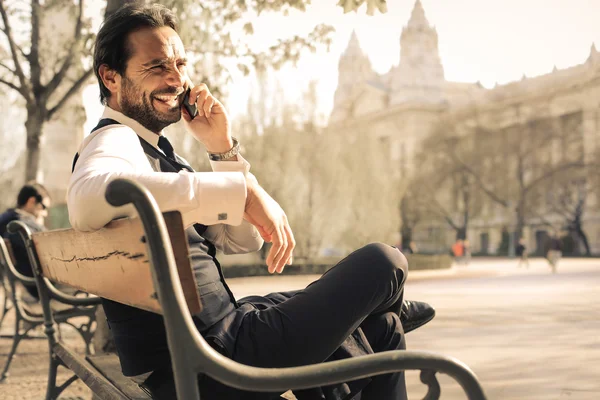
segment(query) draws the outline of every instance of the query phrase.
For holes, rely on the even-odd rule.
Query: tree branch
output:
[[[50,120],[53,116],[69,99],[73,94],[77,92],[93,73],[93,69],[90,68],[80,77],[66,93],[57,103],[57,104],[48,111],[46,118],[46,120]]]
[[[15,72],[14,70],[13,70],[9,67],[1,62],[0,63],[0,67],[2,67],[11,73],[14,77],[18,79],[18,77]]]
[[[523,188],[523,193],[526,194],[534,188],[539,184],[555,175],[560,172],[573,168],[581,168],[585,167],[585,164],[581,162],[572,162],[570,163],[562,164],[548,171],[535,179]]]
[[[12,57],[15,67],[15,73],[19,80],[21,88],[22,89],[18,90],[20,94],[24,96],[27,101],[31,99],[27,90],[27,84],[25,75],[18,60],[17,47],[15,43],[13,38],[10,24],[4,3],[4,0],[0,0],[0,14],[4,23],[4,27],[3,31],[7,37]]]
[[[504,207],[508,207],[508,202],[500,197],[490,189],[486,187],[481,178],[469,165],[465,163],[461,160],[451,151],[450,153],[455,162],[459,163],[469,175],[473,176],[476,184],[483,192],[495,202],[503,206]]]
[[[545,217],[533,210],[530,210],[530,211],[533,215],[541,220],[543,224],[552,227],[553,225],[553,224],[545,218]]]
[[[75,25],[74,39],[70,46],[66,57],[60,69],[53,77],[49,82],[44,89],[45,95],[48,99],[54,91],[59,86],[71,65],[73,58],[75,54],[75,47],[79,44],[82,34],[83,5],[83,0],[79,0],[79,10],[76,24]]]
[[[4,84],[8,86],[12,89],[16,91],[25,97],[25,96],[22,91],[23,90],[12,83],[11,83],[1,78],[0,79],[0,83]]]
[[[37,98],[42,96],[42,92],[43,88],[41,84],[41,69],[39,57],[40,31],[40,7],[39,0],[32,0],[31,5],[31,46],[29,62],[30,64],[30,73],[34,96]]]

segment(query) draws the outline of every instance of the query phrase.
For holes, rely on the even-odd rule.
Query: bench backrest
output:
[[[157,313],[163,313],[153,284],[148,255],[143,240],[144,233],[141,221],[137,218],[114,220],[105,227],[95,232],[79,232],[72,229],[57,230],[32,234],[42,275],[53,281],[65,284],[95,295]],[[188,254],[188,245],[180,213],[176,212],[163,213],[171,241],[181,283],[188,307],[192,315],[200,312],[201,306]]]

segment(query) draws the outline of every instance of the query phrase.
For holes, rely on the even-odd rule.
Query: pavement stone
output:
[[[521,319],[524,324],[530,314],[516,314],[520,317],[515,320],[514,307],[507,307],[504,314],[493,313],[487,314],[485,308],[472,311],[461,309],[463,303],[442,305],[434,322],[409,338],[416,348],[431,349],[431,343],[438,343],[436,350],[452,354],[451,350],[462,349],[470,351],[453,338],[472,332],[471,339],[474,343],[479,340],[471,330],[476,324],[485,326],[491,339],[498,333],[492,331],[496,325],[493,321],[510,321],[517,325]],[[48,366],[47,343],[45,339],[22,340],[11,367],[8,379],[0,385],[0,400],[35,400],[44,399]],[[474,260],[470,266],[454,266],[449,270],[415,271],[409,274],[407,298],[416,295],[421,299],[428,300],[427,295],[434,296],[439,290],[431,291],[428,286],[410,285],[433,280],[466,280],[510,276],[516,273],[516,260],[492,259],[488,260]],[[488,357],[500,360],[505,356],[501,344],[496,349],[477,354],[465,353],[467,365],[484,365],[483,377],[500,376],[505,380],[494,381],[494,386],[488,388],[494,394],[490,399],[503,399],[502,391],[515,385],[534,388],[541,381],[529,380],[518,370],[510,371],[510,364],[489,365]],[[318,275],[298,275],[283,276],[236,278],[228,280],[237,298],[252,294],[260,294],[301,288],[318,278]],[[573,385],[560,388],[560,395],[551,398],[590,399],[600,395],[596,389],[597,385],[587,382],[578,385],[574,358],[569,366],[574,369],[569,378]],[[11,311],[7,316],[0,330],[0,368],[3,367],[11,347],[14,318]],[[92,394],[84,384],[77,380],[60,396],[59,400],[92,400]],[[84,350],[83,341],[72,327],[64,326],[62,339],[82,354]],[[519,269],[518,274],[538,280],[537,276],[546,271],[545,261],[532,259],[532,269]],[[418,377],[412,373],[407,375],[410,393],[422,395],[422,388],[417,387]],[[575,268],[588,269],[592,266],[600,266],[600,259],[577,260]],[[57,382],[61,382],[72,375],[60,366]],[[473,295],[480,301],[486,297],[486,293],[478,293],[477,285],[473,285]],[[570,315],[570,308],[576,304],[565,304],[561,315]],[[597,348],[597,336],[588,338],[590,348]],[[439,301],[457,297],[443,294],[437,294]],[[527,347],[527,333],[523,332],[519,341]],[[43,331],[41,327],[34,334],[43,339]],[[464,319],[468,312],[473,313],[473,318]],[[485,330],[480,330],[481,339],[486,336]],[[448,380],[441,377],[442,386]],[[547,361],[560,360],[557,356]],[[538,399],[526,396],[518,398]],[[581,389],[589,391],[582,395]],[[577,348],[577,344],[573,343],[573,349]],[[556,318],[550,314],[547,318]]]
[[[45,398],[49,360],[48,351],[48,344],[43,334],[43,328],[33,332],[39,339],[25,339],[20,342],[17,352],[12,362],[7,379],[0,384],[0,400],[39,400]],[[4,367],[13,342],[12,338],[6,337],[14,332],[14,320],[13,313],[9,313],[0,329],[0,368]],[[58,399],[63,400],[92,400],[91,392],[80,380],[70,385]],[[70,326],[62,328],[64,340],[77,351],[83,354],[85,351],[84,342]],[[59,384],[69,378],[72,374],[60,366],[57,380]]]

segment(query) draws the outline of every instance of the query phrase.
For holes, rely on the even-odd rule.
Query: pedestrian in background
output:
[[[521,237],[519,240],[515,250],[516,255],[519,257],[518,265],[517,265],[519,268],[524,264],[526,268],[529,268],[529,263],[528,258],[527,249],[525,245],[525,240]]]
[[[558,233],[554,233],[550,240],[549,249],[547,253],[547,259],[551,268],[552,273],[556,273],[557,267],[559,261],[562,256],[562,243]]]
[[[463,240],[463,258],[462,260],[464,265],[467,266],[469,265],[471,258],[471,252],[470,243],[468,239]]]
[[[453,244],[452,249],[452,253],[453,253],[456,264],[460,264],[462,263],[462,259],[464,255],[464,249],[463,240],[459,239]]]

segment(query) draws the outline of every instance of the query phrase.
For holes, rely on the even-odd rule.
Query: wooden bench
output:
[[[202,310],[189,261],[187,243],[180,213],[170,212],[161,215],[154,200],[144,187],[130,180],[118,179],[108,185],[106,200],[115,207],[133,203],[140,218],[116,220],[97,232],[82,233],[71,230],[61,230],[30,235],[25,226],[16,222],[8,228],[13,232],[19,232],[30,245],[30,257],[36,265],[36,278],[44,308],[45,324],[52,355],[51,372],[60,363],[70,369],[102,399],[142,399],[151,397],[120,372],[118,361],[114,356],[89,357],[84,359],[55,337],[53,316],[47,304],[49,297],[43,283],[46,278],[119,302],[162,314],[164,318],[178,399],[199,399],[197,374],[206,374],[229,386],[252,391],[282,393],[290,389],[302,389],[349,381],[364,377],[404,370],[422,370],[421,378],[429,384],[429,390],[426,399],[439,399],[440,389],[435,376],[436,371],[450,375],[461,385],[470,400],[485,400],[484,391],[472,371],[465,365],[455,359],[429,352],[409,351],[395,351],[301,367],[269,369],[246,366],[228,359],[211,348],[195,328],[191,315]],[[47,399],[55,397],[55,375],[50,375]]]
[[[27,287],[36,287],[36,279],[21,274],[15,267],[13,255],[10,242],[5,239],[0,241],[0,268],[2,275],[5,297],[1,322],[8,311],[13,308],[15,314],[13,341],[8,357],[0,376],[0,382],[4,381],[9,375],[9,368],[20,343],[23,339],[32,338],[29,334],[31,331],[44,323],[43,304],[27,292]],[[96,305],[100,303],[100,298],[88,298],[84,300],[80,297],[76,297],[75,303],[70,300],[74,298],[70,293],[64,293],[45,278],[44,283],[55,295],[50,303],[50,308],[53,313],[55,322],[60,325],[65,324],[75,328],[84,341],[86,348],[86,353],[91,354],[93,350],[91,344],[95,319]],[[8,301],[12,303],[11,307],[6,306]]]

